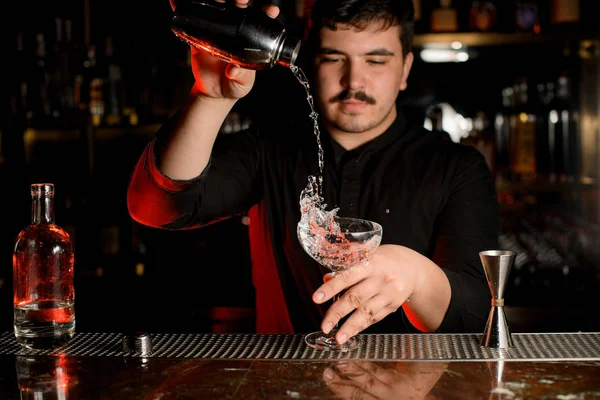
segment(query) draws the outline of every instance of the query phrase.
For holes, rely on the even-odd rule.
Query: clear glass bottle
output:
[[[74,294],[74,254],[71,239],[63,229],[54,223],[54,185],[47,183],[31,185],[32,207],[32,223],[18,234],[13,252],[14,328],[16,339],[27,348],[42,349],[53,348],[65,344],[73,337],[75,329]]]

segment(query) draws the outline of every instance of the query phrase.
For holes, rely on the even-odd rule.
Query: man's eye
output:
[[[385,61],[377,60],[368,60],[368,63],[376,65],[384,65],[386,62]]]

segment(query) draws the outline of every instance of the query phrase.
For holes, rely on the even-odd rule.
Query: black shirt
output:
[[[498,236],[497,199],[493,178],[482,155],[474,148],[454,143],[447,136],[417,127],[408,129],[401,114],[383,134],[357,149],[347,152],[322,129],[322,141],[325,152],[324,197],[329,209],[340,207],[338,215],[373,220],[383,225],[382,243],[406,246],[431,259],[447,274],[451,288],[451,302],[438,332],[482,332],[490,309],[490,293],[478,253],[483,250],[496,249]],[[253,277],[257,298],[257,331],[263,333],[311,332],[318,329],[329,304],[315,305],[311,298],[327,271],[305,253],[298,242],[295,230],[300,219],[299,198],[309,175],[318,175],[317,146],[310,124],[218,136],[209,164],[200,177],[188,182],[167,184],[170,180],[155,170],[152,145],[137,165],[129,191],[130,206],[140,196],[154,204],[145,214],[138,211],[131,215],[140,222],[169,229],[181,229],[204,225],[225,217],[251,211],[250,232]],[[364,332],[416,332],[400,309]],[[281,323],[286,312],[293,327]],[[165,211],[163,216],[156,216],[161,207]]]

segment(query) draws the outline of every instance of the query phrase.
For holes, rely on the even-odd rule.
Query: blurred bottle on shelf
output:
[[[469,135],[461,140],[463,144],[475,147],[484,157],[488,166],[494,175],[496,171],[495,162],[496,152],[494,140],[494,135],[489,118],[485,112],[479,110],[473,120],[472,129]]]
[[[553,32],[573,33],[584,30],[582,26],[580,26],[581,18],[581,7],[580,0],[551,0],[549,22],[549,30]]]
[[[82,73],[84,69],[84,56],[82,52],[82,47],[73,40],[73,24],[72,20],[67,18],[63,21],[64,27],[64,39],[61,44],[56,45],[60,48],[60,67],[62,102],[61,107],[60,124],[70,126],[83,126],[88,122],[89,114],[88,94],[82,93],[84,89],[84,83]]]
[[[537,162],[536,159],[536,118],[535,114],[531,112],[531,107],[529,99],[529,85],[527,77],[522,77],[517,80],[513,86],[513,90],[515,94],[515,113],[513,117],[515,125],[513,136],[509,138],[510,148],[511,172],[515,180],[528,181],[535,179]]]
[[[59,78],[60,108],[60,113],[63,118],[75,108],[73,85],[72,56],[71,52],[72,38],[72,20],[64,20],[61,18],[56,18],[57,29],[60,35],[55,44],[59,60],[57,74]]]
[[[539,11],[538,3],[534,0],[516,0],[515,17],[515,24],[517,32],[541,33]]]
[[[91,45],[88,51],[88,60],[89,64],[88,68],[88,78],[87,76],[89,87],[89,104],[88,104],[92,125],[99,126],[101,123],[105,113],[105,101],[104,92],[105,78],[101,68],[99,67],[97,58],[96,47],[95,45]]]
[[[90,46],[86,52],[85,57],[78,66],[74,79],[74,97],[76,108],[82,113],[89,116],[90,106],[90,88],[96,64],[95,47]]]
[[[541,179],[545,181],[575,183],[581,182],[582,176],[583,146],[581,134],[581,117],[574,85],[568,64],[562,67],[557,77],[538,75],[523,76],[516,79],[513,85],[502,90],[502,104],[495,116],[495,131],[496,161],[499,178],[517,181],[529,181],[533,179]],[[505,172],[507,164],[510,172]]]
[[[106,69],[105,73],[106,77],[106,83],[104,92],[106,108],[105,119],[106,124],[111,126],[120,124],[123,112],[122,70],[120,64],[115,56],[115,53],[112,36],[107,36],[105,40],[105,61]]]
[[[458,32],[458,17],[456,8],[453,7],[451,0],[440,0],[439,7],[432,10],[430,18],[430,28],[431,32]]]
[[[28,107],[28,95],[29,91],[28,84],[28,79],[32,71],[33,60],[28,55],[25,40],[25,32],[17,32],[15,42],[16,51],[13,59],[14,59],[11,82],[14,83],[9,86],[9,93],[11,97],[10,103],[11,113],[8,114],[16,124],[18,120],[23,121]]]
[[[555,144],[549,140],[548,129],[548,122],[549,104],[553,95],[553,85],[549,86],[543,81],[536,85],[536,95],[534,104],[536,120],[536,148],[537,172],[539,178],[549,181],[553,170],[553,165],[552,146]]]
[[[514,134],[515,125],[514,114],[514,107],[515,105],[513,88],[509,86],[503,89],[501,95],[501,109],[496,113],[494,123],[496,157],[495,155],[496,167],[496,177],[500,180],[510,180],[510,139]]]
[[[560,181],[565,181],[572,182],[580,177],[581,149],[581,145],[579,117],[579,113],[573,103],[571,92],[571,82],[567,72],[563,72],[560,76],[557,81],[555,94],[549,104],[548,125],[548,135],[549,139],[554,145],[552,149],[554,170],[552,177]]]
[[[469,14],[469,26],[472,31],[487,32],[495,30],[497,22],[497,10],[493,1],[489,0],[476,0],[472,2]]]
[[[51,117],[50,104],[48,94],[49,77],[48,68],[48,61],[45,34],[39,31],[35,36],[35,48],[34,69],[30,71],[30,75],[26,77],[27,81],[26,106],[25,114],[29,125],[38,126],[46,124]]]

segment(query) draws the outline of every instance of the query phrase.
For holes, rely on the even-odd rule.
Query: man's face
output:
[[[393,26],[383,31],[380,22],[374,22],[362,31],[348,25],[338,25],[335,31],[325,27],[320,31],[320,47],[315,58],[316,76],[316,100],[328,129],[341,133],[363,133],[378,130],[384,131],[396,117],[395,102],[399,91],[406,89],[406,82],[412,63],[412,53],[403,60],[399,26]]]

